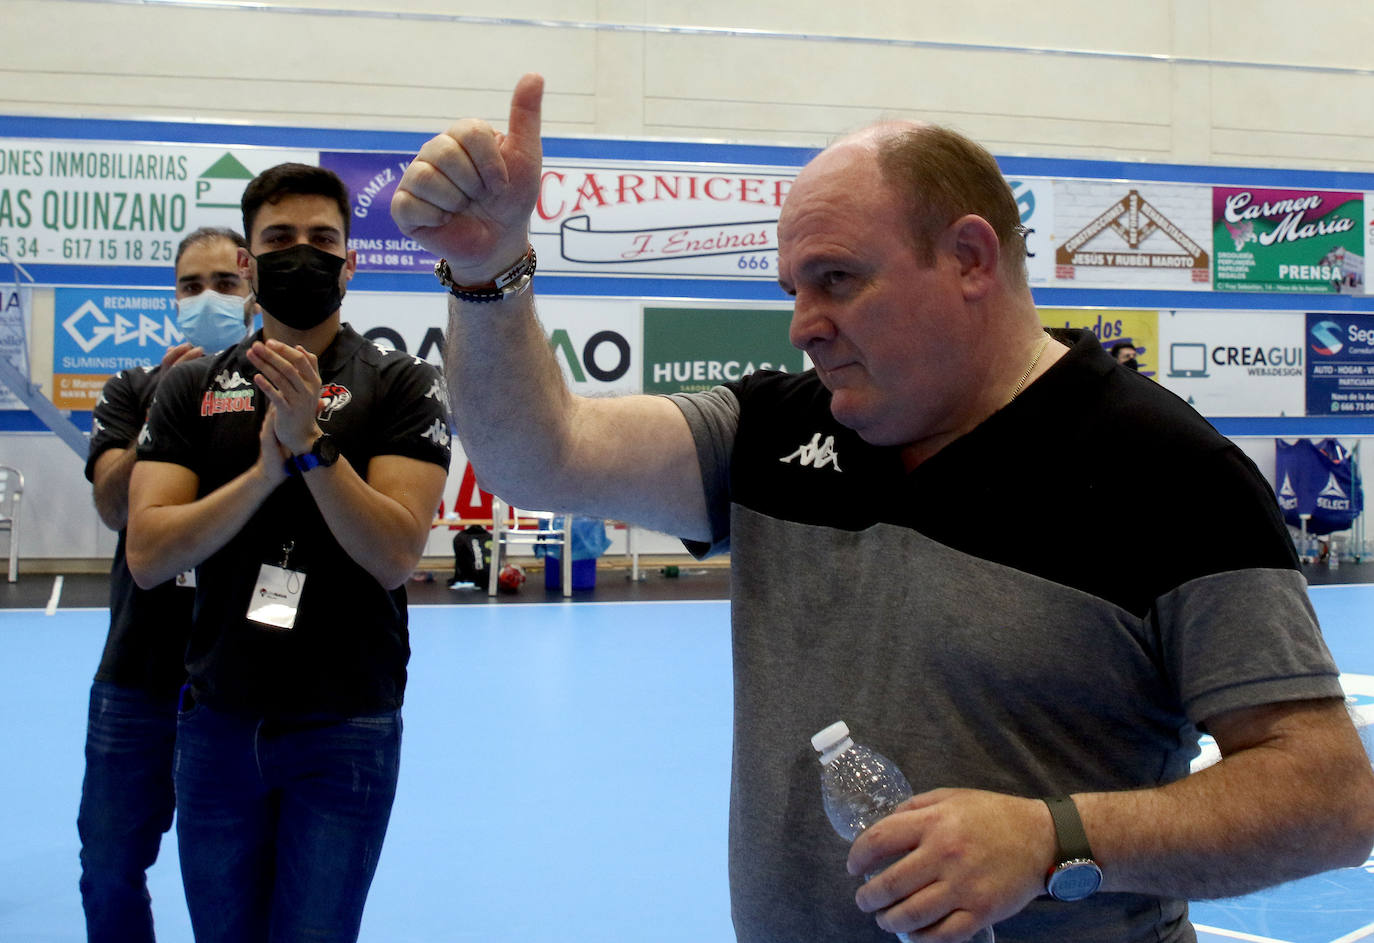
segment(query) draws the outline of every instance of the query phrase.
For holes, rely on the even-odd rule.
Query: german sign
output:
[[[53,403],[60,408],[92,409],[106,380],[120,370],[158,364],[166,350],[184,339],[176,327],[176,305],[172,291],[112,289],[107,290],[56,288],[55,293],[55,317],[53,347]]]

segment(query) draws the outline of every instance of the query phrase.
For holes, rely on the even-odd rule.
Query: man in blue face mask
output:
[[[239,248],[246,248],[246,241],[236,232],[226,228],[201,227],[185,237],[179,245],[176,258],[176,276],[177,326],[187,341],[209,354],[235,344],[247,334],[252,311],[245,297],[251,294],[247,281],[240,275],[237,254]]]
[[[184,653],[190,630],[194,580],[188,573],[146,590],[136,586],[125,559],[129,480],[136,456],[135,443],[160,382],[174,365],[232,345],[244,337],[249,284],[239,275],[237,253],[246,240],[232,229],[206,227],[188,234],[179,245],[175,265],[178,324],[187,341],[170,348],[157,367],[124,369],[107,382],[95,408],[86,472],[102,522],[120,534],[110,573],[110,628],[91,690],[86,749],[86,767],[78,819],[82,868],[80,884],[90,941],[153,941],[153,922],[145,876],[172,821],[175,802],[172,769],[178,689],[185,681]]]
[[[343,292],[357,265],[348,244],[349,196],[341,180],[327,169],[285,163],[261,173],[244,190],[242,203],[248,246],[238,250],[238,274],[254,288],[264,325],[255,336],[172,372],[148,417],[130,490],[129,566],[142,586],[192,565],[197,567],[196,604],[186,658],[188,680],[176,732],[177,835],[187,902],[197,943],[246,943],[306,939],[344,943],[355,939],[384,838],[399,771],[402,703],[409,649],[404,585],[423,551],[447,474],[450,434],[442,377],[435,367],[404,353],[375,346],[341,321]]]

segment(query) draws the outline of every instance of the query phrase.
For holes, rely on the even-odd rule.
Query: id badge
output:
[[[249,620],[271,627],[283,629],[292,629],[297,615],[300,597],[305,579],[305,573],[263,563],[247,614]]]
[[[175,578],[175,586],[182,588],[196,589],[196,572],[194,568],[191,568],[178,574]]]

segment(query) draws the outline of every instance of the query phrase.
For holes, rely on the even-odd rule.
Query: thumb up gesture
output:
[[[457,285],[482,285],[517,261],[526,252],[530,216],[537,201],[542,161],[541,116],[543,77],[530,72],[519,80],[512,95],[508,131],[503,134],[479,119],[462,119],[425,143],[404,174],[390,205],[393,218],[402,232],[448,262]]]

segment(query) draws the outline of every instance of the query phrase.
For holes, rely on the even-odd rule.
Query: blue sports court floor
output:
[[[727,943],[732,940],[725,873],[731,696],[727,602],[676,602],[415,606],[401,784],[386,845],[363,925],[362,940],[384,942],[567,940],[601,943]],[[85,939],[79,898],[75,815],[81,780],[86,697],[106,627],[106,610],[0,610],[0,836],[0,942],[77,943]],[[1197,904],[1192,913],[1205,941],[1374,942],[1374,864],[1331,873],[1243,899]],[[1358,705],[1374,716],[1374,585],[1314,587],[1313,600]],[[189,943],[191,937],[177,872],[174,835],[149,878],[161,943]]]

